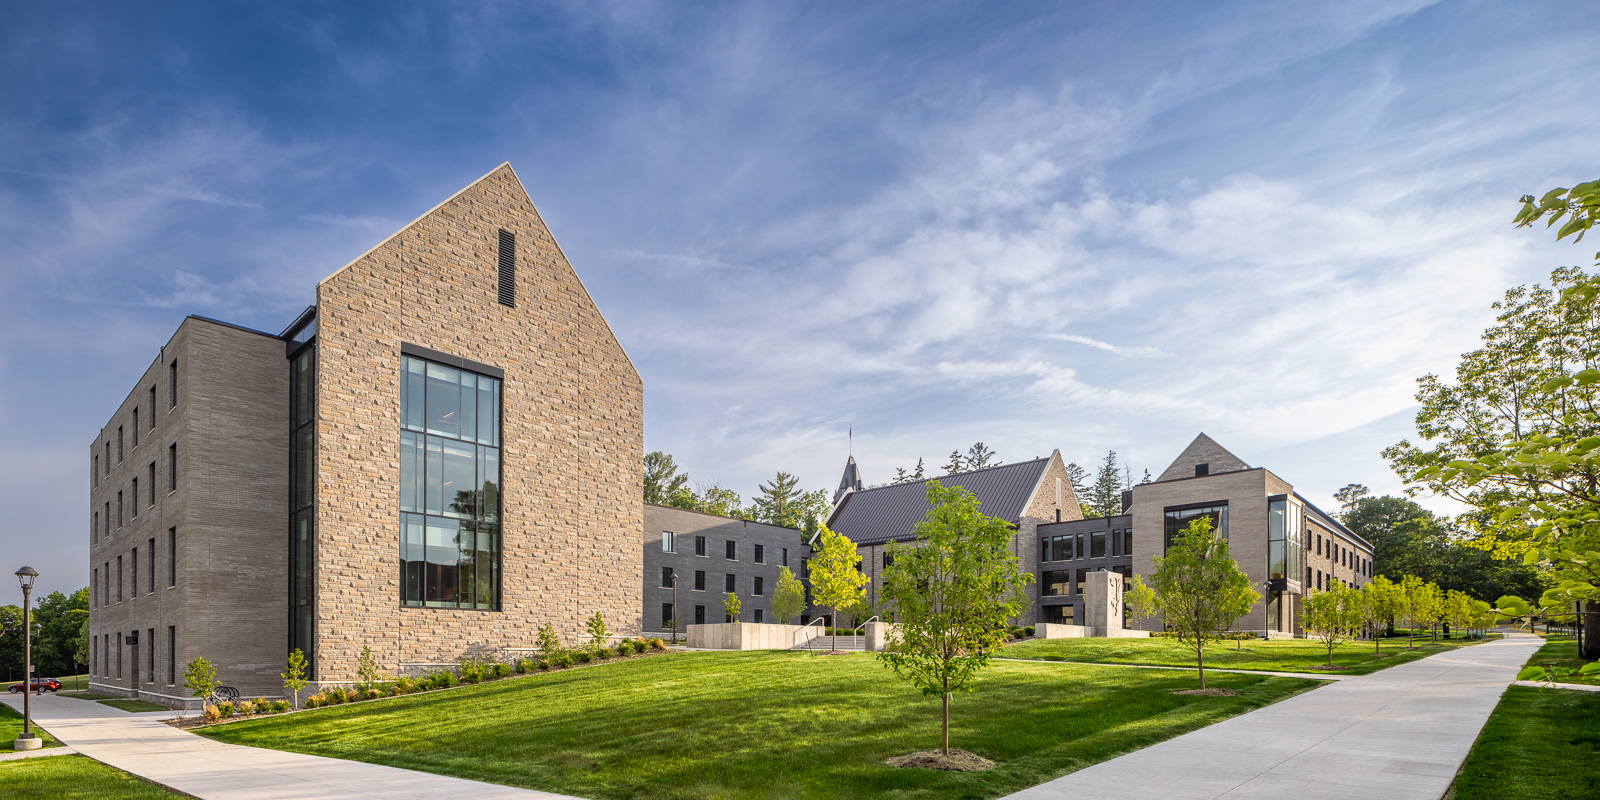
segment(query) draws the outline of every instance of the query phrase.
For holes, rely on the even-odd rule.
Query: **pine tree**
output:
[[[997,455],[980,441],[971,446],[965,459],[967,471],[976,470],[1003,464],[996,456]]]
[[[907,482],[910,480],[908,471],[902,467],[896,467],[896,476],[893,483],[898,484]]]
[[[759,496],[754,499],[756,518],[761,521],[788,527],[797,527],[799,521],[792,505],[798,494],[796,490],[798,478],[788,473],[779,470],[773,480],[759,486]]]
[[[679,472],[671,456],[661,451],[654,451],[644,456],[644,502],[659,505],[667,505],[674,496],[687,491],[688,475]]]
[[[950,456],[950,462],[944,468],[946,476],[960,473],[966,471],[962,456],[959,450],[953,450]]]
[[[924,463],[923,459],[919,457],[915,469],[910,478],[915,481],[919,481],[925,479],[924,470]]]
[[[1120,482],[1115,451],[1109,451],[1089,492],[1089,503],[1098,517],[1109,517],[1121,512]]]
[[[1085,481],[1087,474],[1085,469],[1074,463],[1068,463],[1065,468],[1068,479],[1076,493],[1086,488]]]

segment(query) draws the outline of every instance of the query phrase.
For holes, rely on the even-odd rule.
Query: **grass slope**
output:
[[[52,757],[23,759],[0,763],[0,796],[12,800],[104,800],[111,797],[120,800],[165,800],[182,797],[156,785],[83,756],[65,755]]]
[[[23,716],[21,712],[15,710],[4,704],[0,704],[0,747],[9,749],[12,743],[21,733],[23,726]],[[59,742],[52,737],[35,723],[32,731],[43,740],[43,745],[45,748],[59,746]]]
[[[1004,652],[1004,657],[1092,663],[1192,667],[1196,664],[1194,650],[1175,639],[1166,638],[1134,639],[1081,638],[1077,639],[1037,639],[1011,645]],[[1306,671],[1328,662],[1326,647],[1316,640],[1278,639],[1208,644],[1205,653],[1206,667],[1269,671]],[[1437,647],[1419,638],[1417,649],[1408,649],[1406,640],[1383,640],[1380,646],[1386,657],[1375,657],[1373,642],[1354,642],[1334,648],[1333,663],[1346,668],[1336,674],[1361,675],[1457,647],[1478,643],[1485,640],[1440,640]]]
[[[1549,798],[1600,798],[1600,693],[1513,686],[1507,690],[1479,736],[1456,779],[1450,796],[1454,800],[1545,800]]]
[[[1551,636],[1541,648],[1526,662],[1525,666],[1535,666],[1577,668],[1589,662],[1579,657],[1576,638],[1561,636]],[[1600,676],[1562,678],[1560,682],[1567,683],[1594,685],[1600,685]]]
[[[478,686],[217,726],[204,732],[221,741],[358,760],[593,798],[772,798],[807,797],[988,798],[1011,792],[1312,688],[1313,681],[1248,675],[1217,676],[1212,683],[1241,692],[1229,698],[1178,696],[1170,691],[1197,686],[1192,676],[1175,672],[999,662],[982,677],[977,694],[958,696],[952,706],[952,745],[1001,762],[992,773],[948,773],[886,767],[884,758],[938,746],[938,705],[896,678],[867,654],[821,658],[786,652],[703,652],[663,656]]]

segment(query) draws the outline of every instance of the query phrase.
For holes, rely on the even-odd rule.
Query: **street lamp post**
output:
[[[37,749],[42,746],[42,740],[31,730],[31,692],[33,677],[32,673],[30,624],[31,606],[31,590],[39,572],[28,566],[24,566],[14,573],[18,578],[24,595],[23,622],[25,690],[23,694],[24,712],[24,722],[22,732],[14,742],[14,750],[28,750]]]
[[[675,568],[671,571],[671,576],[673,595],[672,634],[672,643],[676,646],[679,620],[681,609],[679,605],[677,587],[678,580]]]

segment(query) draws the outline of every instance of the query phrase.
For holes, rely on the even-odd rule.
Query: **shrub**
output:
[[[563,651],[557,652],[548,659],[552,665],[563,668],[573,666],[575,659],[573,651]]]
[[[667,648],[666,643],[658,637],[648,640],[651,647],[657,650],[666,650]]]
[[[414,678],[407,676],[403,676],[396,680],[393,687],[396,695],[414,693],[418,690],[418,682]]]
[[[1036,635],[1036,631],[1034,626],[1028,626],[1024,628],[1026,636],[1032,637]]]
[[[544,671],[548,670],[552,667],[550,659],[540,659],[537,663],[537,669]]]
[[[438,673],[440,681],[440,688],[448,688],[456,686],[459,684],[458,676],[453,672],[449,670],[443,670]]]
[[[610,658],[614,655],[613,651],[607,647],[598,647],[595,651],[594,655],[597,660],[604,660]]]
[[[236,710],[235,706],[232,702],[224,701],[216,706],[219,718],[229,718],[234,716]]]
[[[460,659],[459,673],[463,683],[472,684],[479,683],[485,676],[485,665],[470,656]]]
[[[533,670],[532,664],[533,663],[531,659],[524,658],[516,660],[516,672],[521,673],[527,673]]]
[[[272,710],[277,713],[283,713],[291,710],[293,704],[288,700],[280,700],[272,701]]]
[[[213,723],[220,719],[220,712],[217,706],[206,704],[203,708],[202,716],[206,722]]]
[[[497,662],[494,666],[494,676],[498,678],[506,677],[512,673],[512,669],[511,665],[505,662]]]
[[[323,695],[320,693],[308,696],[305,700],[304,704],[306,708],[311,709],[322,707],[325,703]]]
[[[332,688],[322,692],[325,705],[335,705],[342,704],[345,698],[342,689],[336,688]]]
[[[588,664],[594,659],[591,653],[587,651],[579,651],[570,655],[579,663]]]
[[[380,698],[386,696],[386,693],[377,688],[371,688],[366,693],[366,699],[371,700]]]
[[[255,703],[249,700],[242,700],[239,704],[238,709],[238,713],[243,716],[250,716],[257,712]]]

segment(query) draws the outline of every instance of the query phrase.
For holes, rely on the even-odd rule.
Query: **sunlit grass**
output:
[[[167,800],[183,796],[78,754],[48,757],[22,759],[0,763],[0,796],[12,800]]]
[[[1459,772],[1450,796],[1455,800],[1545,800],[1549,798],[1600,798],[1600,693],[1512,686],[1506,691]]]
[[[1127,639],[1081,638],[1077,639],[1037,639],[1010,645],[1004,652],[1005,657],[1092,663],[1187,667],[1195,666],[1195,651],[1173,638]],[[1218,642],[1205,646],[1206,667],[1270,671],[1304,672],[1327,663],[1327,648],[1321,641],[1306,639],[1257,640]],[[1419,637],[1416,649],[1409,649],[1407,639],[1383,639],[1377,646],[1384,655],[1378,656],[1372,641],[1351,642],[1334,648],[1333,663],[1344,668],[1336,673],[1343,675],[1361,675],[1457,647],[1478,643],[1485,640],[1440,639],[1437,645]]]

